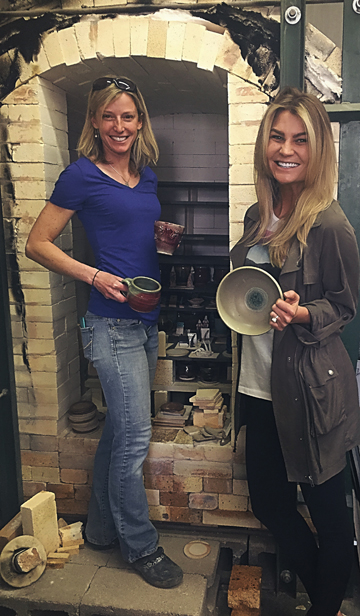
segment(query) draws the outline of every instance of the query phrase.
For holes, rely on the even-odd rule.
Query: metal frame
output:
[[[280,40],[280,87],[289,86],[296,87],[302,91],[304,88],[304,76],[305,42],[306,10],[306,4],[305,0],[281,0],[281,17]],[[295,16],[299,14],[299,19]],[[294,13],[294,19],[291,18]]]
[[[6,256],[2,208],[0,199],[0,338],[1,342],[0,349],[0,419],[1,423],[0,440],[0,528],[10,520],[18,513],[20,506],[23,501],[20,452],[19,434],[14,370],[12,338],[9,305],[6,264]]]

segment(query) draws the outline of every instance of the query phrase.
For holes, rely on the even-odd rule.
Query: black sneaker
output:
[[[179,585],[182,581],[183,575],[181,568],[165,555],[162,547],[158,547],[156,551],[148,556],[139,559],[132,563],[132,565],[136,571],[140,573],[144,580],[153,586],[161,588],[172,588]]]

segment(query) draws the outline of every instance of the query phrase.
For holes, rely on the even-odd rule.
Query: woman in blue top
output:
[[[154,236],[154,223],[160,216],[156,176],[147,164],[157,162],[158,150],[143,97],[135,84],[126,78],[103,77],[95,81],[89,96],[86,118],[78,146],[79,160],[69,165],[60,176],[50,199],[36,221],[27,241],[26,255],[51,270],[88,283],[92,288],[82,336],[85,357],[93,362],[100,379],[108,409],[104,428],[95,458],[93,485],[86,529],[87,540],[97,549],[106,549],[119,540],[123,556],[150,584],[164,588],[174,587],[182,581],[182,570],[167,557],[158,545],[158,534],[149,519],[148,506],[143,481],[143,463],[147,455],[151,435],[150,392],[156,366],[158,338],[157,329],[158,307],[149,313],[133,312],[122,293],[127,290],[121,279],[141,275],[159,280],[159,268]],[[96,267],[77,262],[53,243],[76,211],[82,222],[95,255]]]

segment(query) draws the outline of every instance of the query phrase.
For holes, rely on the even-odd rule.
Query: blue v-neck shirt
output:
[[[121,184],[104,173],[87,158],[83,157],[68,166],[60,175],[49,201],[57,206],[76,211],[84,227],[95,257],[96,268],[123,277],[147,276],[160,281],[158,259],[154,238],[154,222],[160,218],[161,207],[157,195],[157,179],[155,174],[149,167],[145,167],[141,173],[139,183],[133,189]],[[133,311],[128,304],[105,299],[103,295],[93,287],[91,291],[88,310],[97,315],[111,318],[140,319],[149,326],[157,321],[159,308],[145,314]]]

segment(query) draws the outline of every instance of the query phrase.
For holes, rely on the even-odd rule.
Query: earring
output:
[[[97,130],[95,130],[94,134],[94,138],[97,139],[99,138],[99,134]]]

